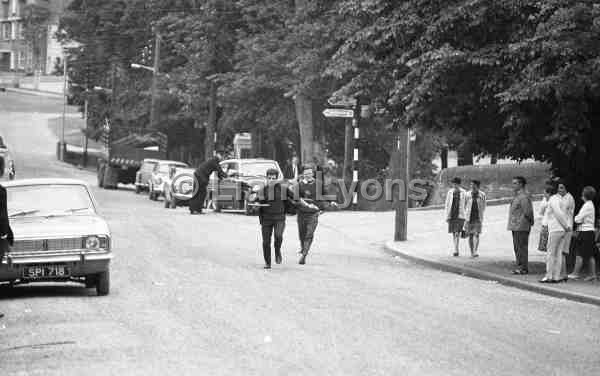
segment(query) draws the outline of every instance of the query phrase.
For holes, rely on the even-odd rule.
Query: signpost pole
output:
[[[353,198],[352,202],[354,210],[357,210],[358,206],[359,176],[359,150],[360,128],[361,106],[358,100],[354,108],[354,117],[352,120],[352,124],[354,132],[353,138],[354,142],[353,153],[353,177],[352,181],[355,186],[355,189],[353,193]]]

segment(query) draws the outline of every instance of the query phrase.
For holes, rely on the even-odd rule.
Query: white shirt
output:
[[[575,218],[575,223],[579,224],[577,229],[580,231],[595,231],[595,209],[594,205],[592,201],[586,201]]]
[[[546,211],[548,218],[548,224],[547,222],[549,232],[557,232],[566,231],[566,227],[569,227],[569,222],[566,215],[563,205],[562,197],[557,194],[550,197]]]
[[[575,208],[575,201],[573,197],[570,193],[567,193],[563,196],[558,195],[561,197],[561,206],[565,214],[567,219],[570,226],[571,227],[573,227],[573,221],[575,213],[574,214]]]

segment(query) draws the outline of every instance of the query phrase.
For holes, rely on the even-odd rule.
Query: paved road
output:
[[[257,218],[225,213],[190,217],[183,208],[171,211],[131,191],[94,191],[113,232],[116,259],[112,265],[112,294],[101,298],[78,286],[24,286],[11,290],[1,289],[0,308],[7,316],[0,320],[0,374],[5,375],[136,374],[143,375],[181,374],[188,375],[591,375],[600,373],[600,308],[551,298],[498,285],[435,271],[385,256],[381,244],[391,236],[391,214],[353,213],[326,213],[321,219],[314,252],[306,266],[296,264],[295,218],[289,219],[284,246],[284,264],[269,271],[262,270]],[[94,176],[54,161],[54,147],[42,114],[11,113],[10,97],[1,97],[0,129],[13,149],[21,176],[72,176],[94,182]],[[413,232],[427,227],[417,212],[411,216]],[[48,105],[37,100],[32,108]]]

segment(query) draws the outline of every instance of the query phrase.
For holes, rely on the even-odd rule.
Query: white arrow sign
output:
[[[326,117],[331,118],[353,118],[354,116],[354,111],[350,109],[340,109],[328,108],[323,111],[323,115]]]

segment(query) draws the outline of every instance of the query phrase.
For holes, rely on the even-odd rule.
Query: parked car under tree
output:
[[[0,282],[7,282],[11,285],[36,282],[79,282],[90,288],[95,288],[98,295],[108,295],[110,288],[110,262],[113,256],[111,250],[111,235],[107,224],[97,213],[98,206],[88,186],[83,181],[68,179],[28,179],[11,181],[4,184],[7,192],[7,205],[12,228],[15,235],[14,244],[0,262]]]
[[[150,200],[156,200],[160,197],[164,195],[164,182],[168,180],[170,172],[172,168],[186,168],[189,166],[185,163],[176,161],[164,160],[159,160],[157,164],[155,165],[148,183],[148,188],[149,196]]]

